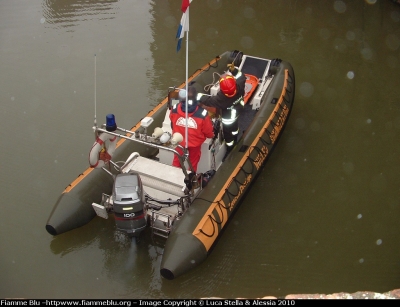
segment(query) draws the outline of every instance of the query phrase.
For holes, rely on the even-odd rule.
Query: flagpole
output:
[[[186,31],[186,77],[185,81],[186,89],[186,111],[185,115],[186,117],[185,136],[185,141],[186,139],[185,145],[186,151],[188,148],[188,51],[189,31]],[[187,27],[189,30],[189,25],[188,23],[190,19],[189,16],[189,6],[187,9]]]

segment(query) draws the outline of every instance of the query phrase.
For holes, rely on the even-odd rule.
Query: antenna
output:
[[[95,106],[94,121],[94,126],[97,127],[97,122],[96,115],[97,109],[96,111],[97,106],[96,97],[96,86],[97,82],[96,77],[97,74],[96,69],[96,53],[94,56],[94,70],[95,68],[94,75],[95,79],[94,90],[94,102]]]

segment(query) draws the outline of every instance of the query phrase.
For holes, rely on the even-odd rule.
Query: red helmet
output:
[[[233,97],[236,93],[236,82],[234,77],[230,75],[225,75],[221,77],[220,82],[220,88],[223,93],[228,97]]]

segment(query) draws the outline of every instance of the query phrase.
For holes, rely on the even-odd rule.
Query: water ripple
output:
[[[97,0],[88,0],[84,1],[80,0],[59,1],[53,0],[44,0],[42,5],[43,9],[43,17],[41,22],[50,25],[55,25],[59,28],[68,28],[68,31],[74,31],[73,28],[85,21],[92,20],[96,20],[113,19],[118,6],[115,5],[119,0],[105,0],[101,1]]]

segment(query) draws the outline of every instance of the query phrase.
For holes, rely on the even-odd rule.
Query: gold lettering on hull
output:
[[[280,115],[278,119],[276,124],[274,124],[272,132],[270,134],[270,138],[273,144],[276,140],[279,135],[286,120],[289,112],[289,108],[285,105],[284,105]]]
[[[242,185],[240,185],[239,189],[237,194],[227,205],[222,198],[217,202],[212,204],[203,217],[199,224],[201,227],[197,227],[193,233],[197,237],[202,241],[208,251],[211,247],[211,246],[215,240],[218,236],[220,231],[225,225],[228,220],[228,217],[234,208],[239,198],[240,198],[251,181],[252,175],[248,174],[245,179]]]
[[[264,145],[263,145],[260,152],[257,156],[254,162],[254,164],[257,170],[259,170],[268,154],[268,147]]]
[[[253,178],[252,174],[247,174],[243,183],[240,183],[237,194],[226,204],[223,198],[228,190],[231,186],[241,170],[242,166],[247,162],[250,155],[256,147],[259,148],[257,156],[252,162],[258,171],[268,155],[269,151],[268,147],[263,144],[260,149],[257,145],[264,134],[268,132],[267,128],[272,125],[272,131],[268,134],[272,144],[275,143],[284,125],[289,113],[289,108],[284,102],[284,97],[286,93],[286,85],[288,73],[286,70],[285,84],[280,98],[277,103],[272,114],[258,134],[239,163],[232,172],[229,180],[224,185],[192,233],[196,237],[202,242],[207,251],[209,250],[228,220],[229,215],[248,186]],[[276,123],[272,122],[273,117],[279,114]],[[237,180],[235,184],[239,182]]]

